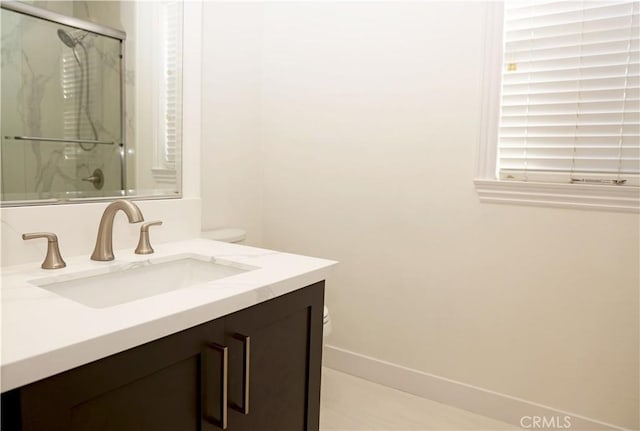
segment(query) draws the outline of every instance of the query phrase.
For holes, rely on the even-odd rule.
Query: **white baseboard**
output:
[[[323,365],[336,370],[396,389],[438,402],[456,407],[505,422],[517,425],[523,429],[542,429],[532,425],[535,417],[542,418],[554,424],[554,426],[545,426],[546,430],[560,429],[593,431],[618,430],[628,431],[627,429],[573,413],[564,411],[523,399],[496,392],[453,380],[404,367],[326,344],[324,351]],[[570,419],[565,423],[565,417]]]

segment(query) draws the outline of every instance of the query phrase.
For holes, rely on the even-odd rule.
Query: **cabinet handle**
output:
[[[215,343],[207,345],[205,349],[219,354],[221,359],[221,364],[219,372],[219,378],[221,382],[218,395],[219,399],[220,418],[218,419],[206,413],[206,407],[208,404],[206,394],[206,390],[203,390],[203,402],[204,406],[203,410],[204,416],[207,421],[223,430],[227,430],[227,423],[228,385],[228,348]],[[203,382],[203,387],[206,387],[207,382]],[[204,378],[206,378],[206,373],[202,372]]]
[[[250,374],[250,346],[251,342],[250,337],[237,333],[232,336],[243,343],[243,376],[242,405],[232,403],[231,407],[245,415],[249,415],[249,406]]]

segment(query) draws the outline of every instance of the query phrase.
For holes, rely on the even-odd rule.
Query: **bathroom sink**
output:
[[[179,255],[170,260],[134,262],[96,270],[37,279],[29,282],[39,287],[92,308],[105,308],[161,294],[175,290],[201,285],[207,282],[232,276],[256,269],[255,267],[198,255]]]

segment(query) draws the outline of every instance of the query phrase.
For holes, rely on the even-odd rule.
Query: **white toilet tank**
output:
[[[219,241],[233,243],[241,243],[246,237],[246,231],[241,228],[219,228],[221,229],[207,230],[201,232],[201,237],[204,238]]]

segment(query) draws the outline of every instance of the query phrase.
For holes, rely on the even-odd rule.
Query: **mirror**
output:
[[[106,200],[128,196],[139,198],[180,197],[181,99],[181,56],[182,18],[181,1],[136,2],[124,1],[67,1],[23,3],[2,1],[1,20],[2,54],[0,135],[1,139],[0,154],[1,201],[3,206]]]

